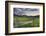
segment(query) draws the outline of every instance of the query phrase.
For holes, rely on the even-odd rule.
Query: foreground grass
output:
[[[39,23],[41,23],[39,21],[39,17],[33,17],[35,18],[27,17],[22,17],[14,16],[14,27],[17,28],[28,27],[39,27]],[[27,23],[25,24],[19,22],[26,22],[27,21],[34,21],[31,23]]]

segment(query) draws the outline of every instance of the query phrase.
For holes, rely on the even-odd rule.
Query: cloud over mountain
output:
[[[17,15],[21,15],[32,16],[39,15],[39,9],[37,8],[14,8],[14,14]]]

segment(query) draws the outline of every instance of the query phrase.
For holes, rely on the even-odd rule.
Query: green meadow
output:
[[[28,17],[22,16],[23,17],[15,16],[14,17],[14,28],[21,28],[26,27],[24,28],[31,27],[39,27],[40,22],[39,21],[39,17],[30,17],[32,16]]]

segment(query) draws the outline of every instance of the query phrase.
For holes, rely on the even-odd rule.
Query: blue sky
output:
[[[30,16],[38,14],[39,16],[39,9],[37,8],[14,8],[14,14],[19,15],[25,15]]]

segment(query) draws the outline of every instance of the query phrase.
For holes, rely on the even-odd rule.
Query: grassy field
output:
[[[39,23],[41,23],[39,21],[39,17],[28,17],[22,16],[24,17],[14,16],[14,28],[18,28],[29,27],[39,27]]]

